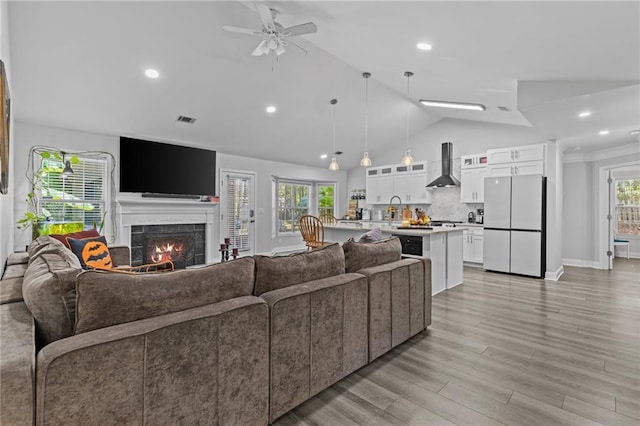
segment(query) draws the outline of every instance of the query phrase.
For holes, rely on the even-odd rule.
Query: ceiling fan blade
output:
[[[262,31],[254,30],[243,28],[231,26],[223,26],[223,29],[226,31],[239,33],[251,35],[261,35],[265,34]]]
[[[264,27],[265,28],[270,31],[275,31],[276,28],[270,8],[263,3],[256,4],[256,8]]]
[[[288,42],[299,49],[304,52],[305,56],[308,54],[308,51],[296,43],[290,40],[288,40]]]
[[[312,22],[307,22],[309,23],[301,24],[282,29],[283,35],[288,36],[296,36],[309,34],[317,32],[317,26]]]
[[[284,53],[286,52],[286,50],[282,44],[280,44],[276,47],[275,51],[277,56],[279,56]]]
[[[253,55],[251,56],[260,56],[269,52],[268,47],[266,47],[266,42],[264,39],[256,48],[251,54]],[[265,51],[266,48],[266,52]]]

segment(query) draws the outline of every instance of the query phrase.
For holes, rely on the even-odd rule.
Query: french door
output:
[[[221,178],[220,184],[221,202],[221,224],[220,235],[221,239],[230,238],[231,248],[237,247],[242,256],[255,254],[255,191],[254,187],[255,175],[251,173],[221,170],[220,174]]]

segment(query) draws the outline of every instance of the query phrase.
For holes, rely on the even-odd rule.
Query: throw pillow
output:
[[[401,259],[402,255],[402,247],[398,237],[392,237],[388,239],[370,243],[363,243],[345,242],[343,245],[345,259],[346,271],[348,273],[356,272],[365,268],[390,263]]]
[[[359,239],[358,242],[363,243],[369,243],[378,241],[382,240],[382,233],[380,228],[375,228],[363,234]]]
[[[103,235],[98,237],[80,239],[66,238],[69,244],[73,253],[77,256],[83,269],[111,269],[113,265],[105,237]]]
[[[96,237],[100,236],[99,232],[94,228],[86,230],[72,233],[64,234],[54,234],[48,235],[51,237],[61,242],[69,249],[71,248],[66,238],[78,239],[82,239]]]

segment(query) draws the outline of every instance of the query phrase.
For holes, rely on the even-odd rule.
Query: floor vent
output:
[[[181,115],[177,117],[177,121],[180,122],[191,124],[195,123],[196,119],[196,118]]]

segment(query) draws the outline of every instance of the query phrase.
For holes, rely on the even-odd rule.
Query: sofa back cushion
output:
[[[27,247],[27,251],[30,260],[34,258],[37,253],[43,250],[50,248],[65,248],[65,245],[59,241],[49,236],[40,236],[31,242]]]
[[[25,303],[30,310],[36,322],[39,343],[45,345],[59,339],[72,335],[75,313],[75,289],[76,277],[81,271],[78,259],[58,241],[46,237],[38,237],[39,242],[34,245],[33,255],[29,260],[29,265],[25,273],[22,290]],[[47,238],[52,242],[45,244]]]
[[[263,293],[298,284],[341,274],[345,272],[345,260],[344,253],[340,245],[336,243],[311,251],[284,256],[255,256],[256,262],[256,278],[254,295],[259,296]]]
[[[77,334],[109,326],[180,311],[237,297],[250,295],[253,289],[255,266],[253,258],[247,257],[225,263],[196,268],[158,274],[131,274],[112,271],[86,271],[80,274],[77,279],[76,321],[74,333]]]
[[[401,243],[398,237],[391,237],[391,238],[379,241],[368,243],[358,243],[351,241],[346,241],[343,245],[345,259],[346,273],[356,272],[364,268],[390,263],[401,259],[402,253],[402,248]]]

